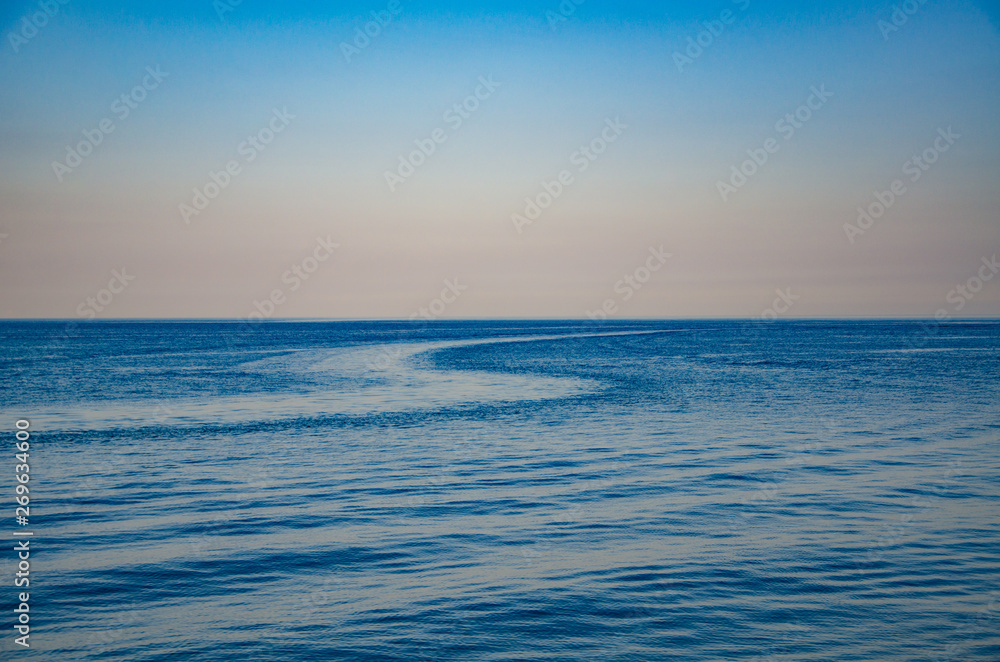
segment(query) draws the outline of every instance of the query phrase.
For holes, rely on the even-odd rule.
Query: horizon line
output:
[[[881,317],[873,316],[861,317],[788,317],[764,319],[758,317],[668,317],[658,318],[646,317],[611,319],[601,319],[558,317],[481,317],[424,319],[396,318],[275,317],[262,319],[253,319],[241,317],[230,318],[198,317],[132,317],[91,319],[69,318],[0,318],[0,322],[61,322],[78,324],[136,322],[169,322],[246,323],[250,324],[304,322],[373,322],[423,324],[478,322],[559,322],[607,324],[641,322],[651,323],[662,322],[727,322],[758,323],[766,325],[785,322],[929,322],[940,324],[978,322],[1000,322],[1000,317],[959,317],[940,320],[933,317]]]

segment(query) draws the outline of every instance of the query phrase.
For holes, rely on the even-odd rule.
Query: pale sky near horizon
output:
[[[257,311],[272,317],[409,318],[422,308],[435,318],[584,317],[606,305],[611,318],[779,317],[1000,317],[1000,186],[1000,10],[997,3],[957,0],[897,2],[794,3],[747,0],[699,3],[583,2],[442,2],[290,3],[131,2],[7,2],[0,13],[0,318],[245,318]]]

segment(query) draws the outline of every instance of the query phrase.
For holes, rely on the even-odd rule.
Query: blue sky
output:
[[[560,21],[560,3],[399,3],[399,12],[348,59],[342,46],[390,3],[240,3],[221,17],[211,1],[131,4],[69,0],[28,39],[12,42],[39,3],[7,3],[0,12],[0,169],[0,317],[102,317],[248,317],[276,290],[275,317],[405,318],[437,297],[448,278],[468,285],[440,317],[583,317],[611,299],[617,317],[757,317],[770,311],[778,289],[796,294],[787,317],[933,316],[939,309],[958,314],[946,299],[998,250],[998,3],[917,1],[890,32],[894,2],[856,2],[805,8],[796,2],[616,3],[586,0]],[[332,238],[340,248],[294,291],[281,276],[310,255],[319,236]],[[672,258],[626,300],[619,282],[661,245]],[[914,183],[902,169],[949,128],[958,137]],[[898,179],[907,189],[862,233],[844,230]],[[104,120],[115,126],[68,174],[53,167]],[[992,280],[962,307],[961,315],[1000,315],[1000,284]],[[530,225],[515,220],[564,171],[574,178]],[[734,193],[721,194],[732,174],[772,138],[778,147]],[[147,67],[166,74],[123,119],[113,103],[148,78]],[[111,270],[124,268],[136,277],[100,311],[85,302],[107,288]],[[398,187],[386,179],[438,130],[443,138]],[[600,137],[608,121],[627,127],[581,170],[572,157]],[[239,170],[196,216],[183,211],[233,161]],[[260,150],[246,140],[267,128],[276,110],[291,120]],[[777,122],[797,110],[805,120],[789,135]],[[456,127],[454,105],[476,106]],[[704,46],[677,62],[700,35]],[[813,89],[830,91],[818,105]],[[480,79],[497,82],[486,95]]]

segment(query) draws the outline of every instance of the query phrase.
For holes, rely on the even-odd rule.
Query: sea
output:
[[[7,660],[386,662],[453,661],[1000,661],[1000,323],[993,321],[549,321],[377,322],[291,321],[8,321],[0,323],[4,497],[0,658]],[[30,436],[30,513],[24,526],[15,521],[16,432],[20,424]],[[22,591],[30,594],[30,649],[15,643]],[[30,587],[14,586],[22,540],[30,540]]]

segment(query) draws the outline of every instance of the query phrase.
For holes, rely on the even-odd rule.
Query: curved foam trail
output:
[[[433,410],[450,407],[571,397],[593,392],[603,387],[598,381],[575,378],[512,374],[465,370],[442,370],[419,367],[412,359],[419,354],[464,346],[513,342],[531,342],[589,337],[649,334],[663,331],[637,331],[494,338],[347,347],[323,351],[303,350],[279,357],[265,358],[242,364],[240,368],[260,373],[262,379],[290,373],[298,375],[309,374],[322,384],[304,393],[269,393],[162,401],[146,400],[84,403],[57,411],[40,412],[34,419],[40,428],[52,430],[96,430],[127,426],[237,424],[329,415],[360,416],[381,413]]]

